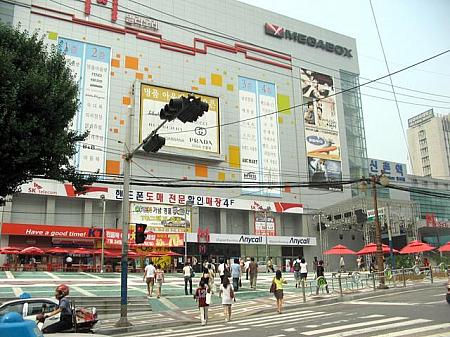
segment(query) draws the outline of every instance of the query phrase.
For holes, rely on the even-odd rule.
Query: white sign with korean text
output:
[[[386,176],[392,181],[397,181],[404,182],[406,181],[407,171],[406,164],[397,163],[393,162],[380,160],[376,159],[368,159],[369,175],[379,175],[383,173]]]

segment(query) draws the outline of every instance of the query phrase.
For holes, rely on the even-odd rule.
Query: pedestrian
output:
[[[198,305],[200,313],[200,317],[202,326],[206,325],[208,320],[208,309],[209,305],[207,302],[206,297],[207,299],[208,290],[205,283],[202,280],[199,285],[199,288],[197,288],[195,293],[194,298],[198,303]]]
[[[215,285],[215,268],[211,261],[208,265],[209,281],[209,287],[211,291],[212,295],[216,290]]]
[[[254,257],[251,257],[249,267],[250,286],[251,289],[256,290],[256,285],[258,269],[258,266],[256,262]]]
[[[318,260],[317,256],[315,256],[313,260],[313,272],[315,273],[317,272]]]
[[[161,291],[162,285],[164,282],[164,271],[159,264],[156,267],[155,277],[157,289],[157,298],[160,298],[161,296]]]
[[[307,263],[305,259],[303,258],[302,257],[300,264],[300,277],[301,281],[305,282],[307,279],[307,274],[308,272],[307,267]]]
[[[249,278],[249,269],[250,259],[248,256],[244,264],[244,268],[246,273],[246,280],[250,279]]]
[[[329,291],[326,279],[325,280],[324,269],[323,263],[324,264],[323,260],[319,260],[318,263],[316,273],[316,285],[317,283],[316,291],[316,295],[320,294],[319,293],[319,288],[325,286],[325,288],[328,295],[329,293]]]
[[[294,278],[296,282],[295,286],[297,289],[300,281],[300,269],[301,269],[300,265],[301,261],[301,257],[300,256],[294,261],[293,266],[294,274]]]
[[[185,267],[184,265],[183,271],[185,287],[185,295],[188,295],[188,282],[189,284],[189,294],[192,295],[192,278],[194,274],[192,267],[191,267],[189,262],[186,262]]]
[[[277,270],[275,276],[271,282],[275,284],[274,295],[276,299],[277,305],[277,311],[280,315],[282,313],[283,297],[284,297],[283,292],[283,284],[287,283],[285,279],[282,276],[281,270]]]
[[[267,272],[273,272],[271,273],[275,272],[274,269],[273,264],[272,257],[269,257],[268,261],[267,262]]]
[[[359,271],[362,271],[362,258],[361,256],[357,256],[356,263],[357,261],[357,267]]]
[[[340,272],[345,272],[345,261],[343,256],[341,254],[340,259],[339,265],[340,267]]]
[[[209,280],[210,276],[209,271],[207,267],[204,267],[202,271],[202,275],[200,281],[202,281],[203,280],[205,284],[208,288],[209,290],[210,288],[209,286],[210,282]]]
[[[143,281],[146,282],[147,286],[148,297],[150,297],[152,296],[155,279],[156,268],[154,266],[152,261],[150,261],[148,265],[144,268],[144,272]]]
[[[223,283],[220,287],[219,295],[222,299],[222,306],[223,304],[225,322],[229,322],[231,319],[231,312],[232,302],[235,301],[235,297],[233,285],[231,285],[228,278],[225,278]]]
[[[234,261],[232,265],[231,266],[231,275],[233,282],[233,287],[235,291],[238,291],[239,287],[239,281],[241,273],[241,269],[240,267],[239,260],[238,259],[234,259]]]
[[[66,270],[69,270],[70,271],[72,267],[72,264],[73,260],[71,256],[69,256],[71,255],[67,256],[66,261]]]
[[[226,267],[226,263],[222,258],[218,267],[218,271],[220,279],[221,279],[221,284],[223,284],[224,275]]]

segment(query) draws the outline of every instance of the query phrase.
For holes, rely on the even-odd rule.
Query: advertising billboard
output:
[[[319,183],[340,182],[342,178],[341,152],[338,121],[334,96],[334,82],[331,76],[301,68],[300,72],[303,101],[303,119],[305,130],[305,139],[309,177],[309,182]],[[324,187],[327,189],[334,190],[342,190],[342,186],[338,185]]]
[[[147,203],[130,203],[130,223],[134,224],[138,223],[147,224],[147,230],[153,232],[180,232],[191,231],[191,211],[190,207],[173,205],[149,204]]]
[[[79,89],[79,95],[80,107],[72,123],[71,128],[79,133],[90,131],[85,141],[78,145],[77,154],[74,160],[74,164],[80,171],[97,172],[95,171],[104,172],[105,162],[106,135],[108,127],[108,118],[109,96],[110,76],[111,48],[60,37],[58,40],[58,47],[64,54],[74,79],[78,83]]]
[[[368,159],[369,174],[370,176],[383,174],[388,177],[392,181],[399,181],[404,182],[406,181],[407,171],[406,164],[404,164],[387,161],[375,159]]]
[[[264,183],[271,182],[275,183],[280,182],[279,141],[278,123],[276,93],[276,88],[275,84],[239,76],[239,105],[240,113],[239,117],[242,122],[240,124],[240,148],[242,176],[241,177],[243,183],[252,183],[259,182]],[[255,195],[273,196],[278,197],[282,195],[280,189],[255,188],[245,188],[244,193]]]
[[[210,153],[220,153],[219,102],[219,98],[200,94],[194,94],[209,105],[209,111],[204,113],[204,115],[195,122],[191,123],[184,123],[178,120],[174,120],[161,128],[160,132],[166,139],[165,147],[173,147],[188,150],[192,150]],[[189,92],[142,83],[140,95],[140,112],[139,143],[149,134],[161,124],[160,111],[172,98],[186,97],[190,94]]]
[[[255,235],[268,236],[274,236],[276,235],[276,231],[275,220],[273,217],[267,216],[267,218],[264,217],[264,215],[259,215],[255,214],[255,224],[254,233]],[[266,227],[267,224],[267,229]]]

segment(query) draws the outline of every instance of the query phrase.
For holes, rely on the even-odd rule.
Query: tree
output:
[[[72,182],[76,190],[81,191],[85,184],[90,184],[95,180],[93,176],[86,177],[78,173],[69,161],[76,152],[76,143],[85,139],[87,134],[78,134],[68,128],[78,109],[78,88],[66,63],[64,56],[56,47],[48,47],[37,33],[31,35],[0,23],[0,197],[17,192],[20,185],[29,181],[34,177],[40,177]]]

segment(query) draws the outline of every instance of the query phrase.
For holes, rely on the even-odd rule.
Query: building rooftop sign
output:
[[[411,128],[416,126],[421,125],[433,118],[435,115],[433,109],[431,109],[424,112],[409,119],[408,120],[408,127]]]
[[[339,55],[345,57],[352,58],[352,50],[342,46],[307,35],[299,32],[295,32],[287,29],[281,26],[269,23],[265,23],[265,34],[281,39],[287,39],[301,44],[306,45],[312,48],[319,48],[325,51]]]

